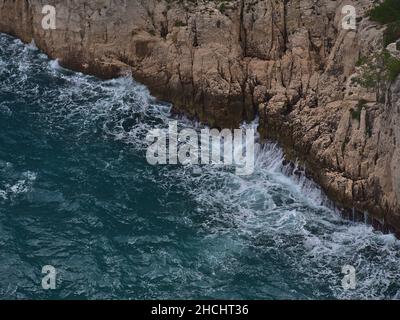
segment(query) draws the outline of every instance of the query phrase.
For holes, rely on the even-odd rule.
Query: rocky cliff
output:
[[[129,71],[138,81],[148,85],[154,95],[174,103],[175,110],[217,127],[236,127],[242,121],[260,117],[260,132],[263,137],[279,141],[284,148],[289,159],[301,161],[311,176],[325,189],[329,196],[341,206],[369,212],[382,223],[400,230],[400,81],[394,77],[389,81],[379,81],[373,85],[363,85],[362,73],[377,60],[376,55],[383,47],[384,26],[369,20],[366,13],[376,1],[370,0],[346,1],[322,0],[235,0],[228,1],[185,0],[0,0],[0,31],[15,35],[28,43],[32,40],[51,57],[59,59],[64,66],[103,77],[112,77]],[[342,7],[349,4],[357,9],[357,30],[347,30],[342,27]],[[56,30],[44,30],[42,26],[42,7],[47,4],[56,6]],[[362,63],[365,56],[372,62]]]

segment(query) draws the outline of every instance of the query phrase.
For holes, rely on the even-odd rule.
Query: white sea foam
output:
[[[37,177],[36,173],[28,171],[27,172],[23,172],[20,179],[15,182],[11,184],[5,184],[6,188],[5,192],[10,199],[14,198],[20,195],[27,193],[32,190],[32,187]]]
[[[52,69],[59,70],[61,69],[61,67],[59,63],[59,60],[57,59],[53,60],[51,60],[49,64]]]
[[[399,243],[393,236],[383,235],[364,224],[345,221],[333,210],[328,206],[329,201],[317,185],[308,179],[295,168],[283,165],[283,152],[276,144],[269,143],[257,149],[255,175],[248,177],[238,177],[228,170],[215,166],[202,166],[200,176],[193,174],[193,168],[181,167],[173,170],[163,169],[165,181],[172,181],[183,186],[198,204],[198,211],[202,214],[213,215],[203,227],[212,234],[226,231],[226,225],[230,225],[238,236],[254,239],[266,233],[272,239],[274,247],[286,252],[289,261],[299,273],[306,275],[317,282],[326,279],[334,295],[339,298],[376,298],[383,297],[392,284],[399,281]],[[164,127],[170,118],[168,112],[170,107],[157,104],[149,95],[148,90],[125,78],[94,85],[86,78],[80,79],[79,87],[71,88],[85,95],[90,95],[92,91],[108,95],[107,99],[98,100],[90,111],[85,110],[89,119],[105,117],[103,129],[106,134],[134,146],[139,150],[146,147],[142,139],[143,135],[156,125]],[[340,271],[342,266],[349,263],[355,265],[358,276],[358,286],[356,291],[343,291],[340,285],[341,276]],[[215,253],[215,263],[221,265],[227,257],[225,251],[240,250],[242,243],[236,240]],[[123,122],[129,117],[135,119],[128,131],[123,128]],[[299,235],[299,242],[286,242],[291,238]],[[220,208],[213,212],[212,208]]]
[[[4,190],[0,190],[0,199],[5,200],[7,200],[7,192]]]
[[[384,235],[367,225],[343,220],[331,206],[329,201],[319,187],[305,176],[297,166],[285,165],[283,152],[276,144],[268,143],[257,148],[255,173],[248,177],[238,177],[228,168],[208,165],[200,168],[202,174],[193,174],[193,167],[161,168],[159,172],[163,179],[153,177],[155,183],[162,184],[167,193],[171,184],[180,185],[196,204],[196,214],[208,216],[202,226],[206,234],[214,241],[215,247],[204,247],[204,254],[214,261],[216,270],[228,262],[229,252],[240,252],[244,246],[263,248],[265,252],[273,251],[284,256],[289,268],[308,279],[310,286],[322,281],[328,285],[334,296],[341,298],[398,298],[400,290],[388,295],[389,287],[400,284],[400,242],[392,235]],[[55,92],[44,92],[42,97],[37,97],[37,88],[31,86],[20,94],[33,99],[55,102],[45,113],[39,115],[53,127],[56,135],[56,128],[66,122],[79,125],[81,135],[101,132],[105,139],[114,139],[132,146],[138,153],[147,147],[144,138],[148,131],[155,128],[166,128],[171,117],[169,105],[156,102],[146,88],[127,77],[106,81],[101,81],[89,76],[63,71],[57,61],[50,62],[39,56],[45,63],[37,62],[37,68],[49,68],[53,78],[62,84],[54,88]],[[30,172],[6,186],[0,186],[0,199],[31,191],[36,175]],[[357,272],[357,290],[345,292],[340,285],[342,265],[353,264]],[[22,44],[16,40],[13,44],[18,60],[18,70],[22,73],[27,71],[32,63],[28,58],[29,52],[24,52]],[[199,123],[194,123],[183,117],[179,119],[180,126],[202,127]],[[242,126],[257,126],[257,121]],[[185,217],[188,224],[192,223],[189,217]]]
[[[37,51],[38,49],[37,45],[36,44],[34,39],[32,39],[30,43],[30,44],[27,45],[26,48],[33,51]]]

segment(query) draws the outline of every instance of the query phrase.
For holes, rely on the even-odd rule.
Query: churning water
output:
[[[240,177],[227,170],[204,166],[200,175],[182,166],[149,166],[145,157],[146,144],[144,138],[150,129],[167,127],[171,118],[169,105],[161,103],[151,97],[145,87],[128,78],[105,81],[62,69],[33,46],[27,46],[8,36],[0,35],[0,298],[69,298],[176,299],[200,298],[253,299],[400,298],[400,243],[391,235],[384,235],[363,224],[343,220],[328,204],[319,188],[301,175],[290,175],[282,163],[281,149],[271,144],[258,149],[256,160],[256,170],[252,176]],[[57,290],[46,291],[41,288],[41,268],[52,264],[58,271]],[[343,265],[353,265],[356,270],[356,289],[347,291],[341,286]],[[194,123],[180,119],[181,126],[199,126]]]

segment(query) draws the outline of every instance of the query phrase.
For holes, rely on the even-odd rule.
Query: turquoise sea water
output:
[[[192,169],[179,166],[150,166],[145,159],[146,144],[144,137],[152,128],[166,128],[172,118],[169,105],[157,101],[151,97],[145,87],[128,78],[104,81],[60,68],[56,61],[51,61],[32,45],[28,46],[9,36],[0,35],[0,298],[107,299],[189,299],[193,298],[260,299],[400,298],[400,243],[391,235],[383,235],[366,225],[343,220],[330,206],[318,188],[301,175],[291,174],[282,164],[283,157],[279,147],[269,144],[257,151],[256,170],[252,176],[240,177],[220,168],[202,167],[202,175],[194,174]],[[41,268],[46,265],[53,265],[58,273],[56,290],[46,291],[41,288]],[[355,266],[357,286],[355,290],[344,290],[341,285],[343,265]],[[195,127],[199,125],[180,118],[180,126]]]

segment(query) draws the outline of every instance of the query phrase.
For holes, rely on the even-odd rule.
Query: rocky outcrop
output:
[[[306,167],[309,174],[325,189],[329,196],[343,207],[369,211],[382,222],[400,230],[400,82],[388,83],[379,90],[363,88],[353,80],[360,72],[357,62],[363,56],[368,56],[381,49],[383,27],[368,20],[364,13],[376,2],[372,0],[345,1],[323,0],[239,0],[224,1],[121,0],[0,0],[0,31],[14,35],[27,42],[34,39],[38,47],[67,67],[105,77],[111,77],[127,72],[149,87],[156,96],[174,103],[175,110],[217,127],[237,127],[241,121],[260,117],[260,132],[263,137],[280,141],[289,159],[297,159]],[[42,9],[45,4],[55,5],[57,12],[56,30],[42,29]],[[342,7],[349,4],[357,9],[357,30],[342,29]]]

